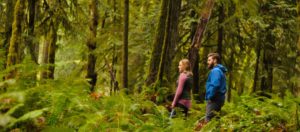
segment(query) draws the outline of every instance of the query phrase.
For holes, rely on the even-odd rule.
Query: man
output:
[[[226,81],[225,74],[227,71],[227,70],[223,65],[219,64],[220,62],[220,57],[218,53],[210,53],[209,55],[208,53],[208,58],[207,62],[208,64],[208,68],[211,69],[210,74],[209,72],[208,78],[206,82],[206,94],[205,98],[207,102],[206,111],[206,115],[205,122],[209,122],[216,114],[217,113],[221,111],[222,106],[223,106],[225,101],[226,85]]]

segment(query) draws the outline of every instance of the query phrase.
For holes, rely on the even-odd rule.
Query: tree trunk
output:
[[[48,70],[47,66],[48,68],[49,53],[49,49],[48,51],[50,43],[47,35],[46,33],[44,40],[44,41],[39,51],[41,52],[40,54],[41,58],[40,56],[40,61],[39,63],[41,67],[42,65],[42,68],[40,72],[39,73],[39,78],[37,78],[41,80],[43,79],[47,79],[48,77],[48,71],[46,70]]]
[[[159,19],[158,28],[157,26],[155,41],[153,46],[152,53],[151,57],[149,70],[146,82],[147,87],[148,86],[152,84],[156,81],[159,68],[161,58],[161,54],[163,47],[164,40],[165,38],[166,20],[168,12],[168,10],[169,0],[162,0],[160,17]]]
[[[224,7],[222,3],[221,4],[219,8],[219,12],[218,27],[219,25],[218,30],[218,47],[217,52],[219,53],[220,57],[220,63],[222,59],[222,53],[223,37],[224,29],[222,24],[224,21],[225,16]]]
[[[207,0],[206,3],[206,4],[201,15],[201,19],[200,17],[199,23],[197,27],[196,33],[193,39],[192,45],[189,50],[188,57],[191,63],[191,67],[192,69],[196,66],[194,65],[198,65],[197,61],[198,57],[197,57],[199,50],[199,49],[201,45],[201,41],[203,37],[204,32],[206,28],[206,26],[210,18],[212,10],[214,6],[214,0]],[[199,73],[195,73],[193,74],[197,74]]]
[[[199,20],[199,22],[197,26],[195,34],[194,33],[192,27],[192,35],[193,33],[194,34],[192,42],[192,44],[188,52],[188,56],[187,56],[191,64],[191,69],[193,69],[194,81],[194,88],[193,92],[196,94],[198,93],[199,89],[199,67],[199,49],[201,45],[201,41],[208,22],[210,18],[212,10],[213,10],[215,0],[207,0],[204,8]],[[193,22],[192,25],[193,27]],[[200,101],[202,100],[201,98]],[[191,15],[193,15],[192,13]]]
[[[12,25],[14,9],[14,0],[7,0],[6,3],[6,14],[5,31],[5,37],[3,42],[0,46],[0,56],[4,57],[3,62],[0,62],[1,66],[0,65],[0,70],[4,70],[5,69],[7,64],[6,65],[8,50],[9,48],[10,38],[12,34]]]
[[[171,66],[172,60],[175,54],[175,47],[177,43],[178,39],[177,37],[178,35],[178,29],[177,31],[178,23],[178,17],[180,12],[181,0],[173,0],[169,2],[169,9],[167,20],[167,26],[165,32],[165,37],[163,45],[163,49],[159,67],[159,71],[157,81],[161,82],[162,85],[164,85],[163,83],[164,71],[170,73]],[[169,76],[171,75],[166,75]]]
[[[228,83],[229,81],[228,88],[227,97],[227,101],[230,102],[231,100],[231,93],[232,85],[233,75],[232,71],[233,73],[233,68],[234,56],[234,52],[232,51],[231,55],[230,56],[230,60],[229,71],[230,69],[229,74],[229,79]],[[231,49],[233,50],[235,49]]]
[[[245,85],[245,79],[244,75],[245,77],[245,72],[241,73],[239,77],[240,79],[237,86],[237,92],[239,96],[243,94],[244,93]]]
[[[201,93],[199,93],[200,85],[199,87],[200,82],[199,75],[199,66],[200,65],[196,66],[192,69],[193,75],[193,86],[194,88],[192,90],[196,100],[200,100],[200,102],[202,98],[201,97]],[[191,44],[192,44],[197,28],[197,22],[192,22],[190,26],[191,26],[190,35]],[[190,16],[192,18],[196,18],[196,14],[195,10],[192,10]],[[189,1],[190,3],[189,8],[192,8],[193,5],[196,4],[194,0],[193,3],[191,0]],[[196,54],[196,62],[194,63],[198,63],[199,61],[199,54],[200,53]]]
[[[42,47],[40,51],[41,51],[41,57],[40,64],[42,67],[42,69],[39,74],[39,79],[54,79],[54,75],[55,65],[54,67],[55,61],[55,52],[56,48],[57,32],[57,27],[58,27],[54,21],[52,20],[50,20],[49,30],[45,36],[44,42]]]
[[[274,28],[270,28],[268,31],[267,38],[268,41],[269,39],[269,43],[265,44],[264,46],[263,63],[263,68],[265,73],[266,71],[266,76],[263,77],[262,81],[261,90],[264,91],[268,92],[272,92],[273,76],[273,60],[274,56],[273,54],[275,50],[274,46],[275,44],[275,39],[272,35],[270,30]],[[273,27],[272,25],[271,27]]]
[[[258,44],[256,50],[256,62],[255,67],[254,80],[253,84],[252,93],[256,92],[257,88],[257,82],[259,78],[259,71],[260,57],[261,47],[260,40],[258,37],[259,41],[258,39]]]
[[[90,91],[93,92],[96,84],[97,78],[97,74],[95,71],[95,67],[97,58],[94,52],[97,46],[96,43],[97,32],[98,20],[98,10],[97,8],[98,4],[98,0],[92,0],[90,4],[90,14],[91,16],[89,30],[90,28],[90,35],[87,41],[88,53],[87,71],[86,80],[87,78],[90,85]]]
[[[116,0],[113,0],[113,13],[117,13],[116,10],[117,12],[116,5],[117,5]],[[117,22],[116,21],[116,15],[114,15],[113,18],[113,23]]]
[[[20,50],[19,48],[21,45],[22,27],[21,23],[24,13],[24,2],[22,2],[19,0],[18,0],[15,6],[14,11],[14,18],[12,28],[12,34],[10,40],[9,50],[7,60],[7,67],[10,67],[20,63],[20,58],[19,54]],[[8,79],[16,77],[17,73],[17,72],[16,68],[13,68],[8,74],[6,77],[6,79]]]
[[[262,87],[262,91],[272,92],[273,72],[273,66],[272,68],[273,64],[272,66],[273,63],[271,57],[272,59],[272,53],[270,52],[274,52],[268,49],[266,49],[264,53],[264,69],[267,73],[267,76],[264,81],[265,81],[264,83],[264,87]]]
[[[299,95],[300,87],[300,76],[298,73],[297,78],[298,81],[296,81],[295,92],[292,93],[295,93],[295,95]],[[298,51],[297,49],[297,55],[296,59],[300,59],[300,35],[298,39],[297,47]],[[297,4],[298,6],[297,7],[298,21],[300,21],[300,0],[297,0]],[[296,124],[298,124],[298,128],[300,128],[299,126],[299,122]],[[298,63],[297,65],[299,65]]]
[[[50,79],[54,79],[55,62],[55,53],[56,49],[57,45],[56,47],[57,35],[57,28],[58,26],[52,21],[50,26],[50,30],[49,39],[48,38],[49,43],[48,54],[49,52],[48,58],[49,56],[48,65],[49,63],[48,70],[48,78]]]
[[[28,33],[26,39],[26,44],[29,50],[29,52],[33,61],[37,64],[38,62],[37,58],[36,45],[33,40],[34,40],[34,35],[35,19],[35,10],[36,0],[30,0],[28,1],[29,11],[29,16],[28,29]]]
[[[124,7],[125,5],[124,12],[124,34],[123,39],[124,43],[123,48],[123,53],[122,57],[123,55],[122,62],[123,65],[122,70],[122,87],[124,88],[128,88],[128,36],[129,28],[128,30],[129,20],[129,0],[124,0]]]
[[[173,63],[172,62],[175,56],[175,49],[178,43],[178,34],[179,36],[178,28],[179,18],[181,7],[181,0],[172,0],[171,2],[170,0],[169,13],[169,17],[171,18],[167,20],[169,20],[168,24],[170,24],[170,27],[169,32],[166,32],[167,34],[170,33],[170,38],[166,38],[169,39],[170,39],[168,43],[169,47],[166,53],[165,66],[164,70],[165,72],[166,78],[169,82],[171,79],[171,69]]]

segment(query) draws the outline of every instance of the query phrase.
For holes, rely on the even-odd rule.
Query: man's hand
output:
[[[207,100],[207,103],[211,103],[212,102],[209,98],[209,100]]]

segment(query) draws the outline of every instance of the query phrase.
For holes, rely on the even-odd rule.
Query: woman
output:
[[[179,67],[178,65],[180,76],[179,74],[179,78],[177,81],[177,88],[172,104],[172,109],[176,107],[179,107],[183,109],[183,113],[185,114],[185,117],[187,117],[188,111],[191,106],[191,92],[192,84],[193,80],[192,79],[193,75],[191,71],[190,63],[188,59],[182,59],[179,63]]]

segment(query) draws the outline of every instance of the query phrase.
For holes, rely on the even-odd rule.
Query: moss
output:
[[[14,18],[12,28],[12,35],[10,39],[9,51],[8,54],[7,63],[7,67],[10,67],[14,65],[19,63],[20,61],[19,54],[18,52],[20,51],[19,48],[21,45],[21,32],[22,34],[21,27],[21,23],[23,15],[24,2],[20,2],[20,0],[18,0],[15,6],[14,13]],[[7,75],[6,79],[12,78],[16,76],[16,69],[12,69],[12,71]]]

